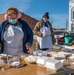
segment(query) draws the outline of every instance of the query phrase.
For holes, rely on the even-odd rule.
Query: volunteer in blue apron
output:
[[[3,53],[10,55],[17,55],[26,53],[30,51],[31,50],[31,46],[33,41],[33,33],[31,29],[27,23],[23,20],[20,19],[22,15],[20,15],[22,14],[18,11],[19,10],[14,7],[10,7],[10,9],[9,7],[5,15],[5,17],[6,20],[4,22],[3,21],[0,27],[0,40],[2,48],[1,49]]]
[[[42,18],[43,19],[38,22],[37,23],[35,26],[33,31],[36,36],[37,34],[37,40],[39,45],[39,49],[44,50],[46,50],[53,47],[54,42],[55,44],[54,36],[51,23],[49,21],[49,15],[47,11],[43,16]]]

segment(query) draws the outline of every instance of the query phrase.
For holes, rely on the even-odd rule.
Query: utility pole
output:
[[[68,20],[66,20],[66,31],[68,31]]]

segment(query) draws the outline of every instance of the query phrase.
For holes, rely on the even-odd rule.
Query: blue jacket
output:
[[[33,40],[33,33],[31,29],[27,23],[23,20],[19,19],[18,21],[20,21],[18,22],[22,24],[22,29],[24,33],[23,44],[23,52],[26,53],[27,53],[27,51],[25,45],[26,43],[30,43],[32,46]],[[2,47],[2,51],[3,53],[4,45],[4,41],[3,37],[5,28],[6,27],[6,23],[9,21],[7,20],[3,22],[2,23],[0,26],[0,40]]]

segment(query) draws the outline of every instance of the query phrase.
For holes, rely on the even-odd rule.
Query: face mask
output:
[[[8,22],[12,24],[16,24],[17,23],[17,19],[13,20],[9,19]]]

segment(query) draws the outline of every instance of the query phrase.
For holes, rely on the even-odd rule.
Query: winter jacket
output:
[[[24,34],[23,43],[23,52],[26,53],[27,53],[27,51],[25,45],[28,44],[32,45],[33,41],[33,33],[30,27],[29,26],[24,20],[18,19],[18,21],[22,26],[22,30]],[[7,20],[3,22],[2,23],[0,26],[0,42],[2,46],[2,51],[3,53],[4,45],[4,41],[3,37],[5,29],[7,26],[8,20]]]
[[[34,28],[33,33],[38,36],[41,37],[42,36],[42,32],[41,34],[40,30],[43,26],[43,23],[41,19],[39,22],[38,21]],[[51,23],[49,22],[48,22],[50,26],[51,34],[52,38],[52,42],[54,45],[55,42],[54,35]]]

